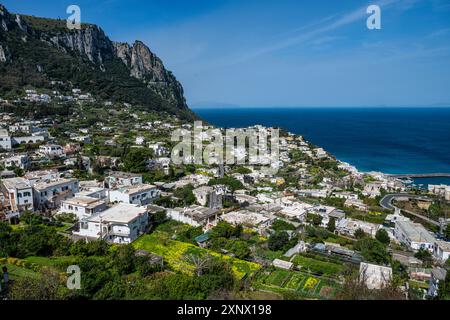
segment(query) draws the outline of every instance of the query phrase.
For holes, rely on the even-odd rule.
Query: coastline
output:
[[[192,110],[209,122],[219,127],[244,127],[258,124],[283,128],[287,131],[300,135],[314,144],[323,148],[337,159],[355,166],[360,173],[381,172],[388,175],[393,174],[413,174],[450,173],[450,150],[450,142],[444,138],[450,128],[446,122],[450,117],[450,108],[438,107],[428,108],[418,107],[411,110],[405,107],[397,108],[355,108],[351,107],[341,108],[279,108],[275,110],[255,107],[251,108],[196,108]],[[450,184],[450,179],[433,178],[438,183],[443,182]]]

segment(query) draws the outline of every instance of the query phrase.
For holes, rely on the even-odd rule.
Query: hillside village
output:
[[[213,267],[204,267],[212,258],[228,266],[236,284],[232,287],[212,287],[202,291],[207,296],[197,296],[186,293],[180,298],[232,297],[242,299],[263,297],[273,299],[348,299],[352,298],[439,299],[449,298],[448,258],[450,254],[449,210],[450,190],[448,186],[429,186],[428,190],[415,189],[399,179],[377,172],[362,173],[297,135],[281,130],[279,159],[276,174],[270,174],[258,165],[175,165],[171,160],[171,151],[175,143],[169,139],[176,128],[192,129],[192,124],[167,113],[141,110],[130,104],[103,100],[62,81],[54,81],[55,90],[25,89],[18,97],[0,100],[1,225],[0,264],[7,264],[14,282],[26,276],[37,277],[46,267],[61,272],[70,260],[120,253],[128,254],[135,263],[119,275],[129,278],[144,267],[141,277],[154,282],[173,275],[204,278]],[[109,279],[84,294],[90,298],[107,297]],[[91,254],[87,253],[94,244],[106,247]],[[87,245],[85,253],[77,252],[74,247]],[[252,128],[269,132],[274,128],[256,126]],[[396,195],[386,205],[383,200],[390,194]],[[52,242],[41,237],[52,233]],[[120,298],[134,298],[124,291]]]

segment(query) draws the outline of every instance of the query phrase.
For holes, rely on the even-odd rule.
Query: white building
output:
[[[364,189],[362,192],[363,195],[368,196],[372,198],[374,198],[381,195],[382,184],[380,183],[370,183],[366,185],[365,185]]]
[[[238,211],[235,211],[224,214],[219,217],[220,221],[225,221],[233,225],[241,225],[249,227],[268,227],[275,219],[275,217],[272,217],[258,213],[253,212],[246,210],[242,210]]]
[[[39,147],[39,153],[40,153],[45,156],[47,156],[51,158],[60,157],[64,156],[64,150],[62,146],[54,144],[46,144],[48,145],[43,145]]]
[[[154,185],[144,184],[137,184],[133,185],[125,186],[115,189],[109,190],[109,202],[120,202],[124,203],[140,205],[144,205],[149,204],[159,197],[160,191]]]
[[[441,184],[442,185],[428,185],[428,190],[429,192],[434,194],[439,195],[445,198],[445,200],[449,201],[450,199],[450,186]]]
[[[50,208],[54,208],[59,206],[61,202],[69,198],[73,197],[73,195],[79,191],[78,180],[72,179],[58,178],[58,179],[43,181],[38,182],[33,185],[34,193],[34,201],[35,207],[39,209]]]
[[[192,191],[196,199],[196,200],[200,205],[205,206],[207,205],[210,193],[212,193],[214,189],[210,186],[202,186],[193,190]]]
[[[129,186],[143,183],[142,175],[124,172],[117,171],[113,171],[108,174],[105,179],[105,186],[108,188],[114,188],[124,186]]]
[[[85,196],[77,196],[64,200],[61,204],[60,213],[71,213],[77,216],[78,219],[81,219],[87,216],[91,216],[95,214],[103,211],[107,209],[105,201],[97,198]]]
[[[9,135],[8,131],[4,129],[0,129],[0,148],[6,150],[11,150],[12,148],[12,140],[10,136]]]
[[[350,192],[334,192],[333,195],[334,197],[349,200],[357,200],[358,198],[358,194]]]
[[[368,211],[369,208],[368,207],[362,200],[358,199],[346,199],[344,206],[350,208],[352,207],[364,212]]]
[[[50,170],[40,170],[28,172],[23,177],[29,181],[31,185],[33,185],[38,182],[42,181],[46,181],[58,179],[60,175],[57,170],[53,169],[48,169]]]
[[[138,145],[143,145],[145,141],[145,137],[141,136],[137,136],[135,140],[135,144]]]
[[[356,230],[360,229],[372,237],[375,237],[376,233],[382,226],[379,224],[371,223],[359,220],[347,218],[342,219],[336,223],[336,230],[340,233],[344,235],[348,235],[354,237]]]
[[[11,167],[19,168],[21,169],[25,169],[29,168],[30,164],[29,158],[27,154],[19,154],[21,155],[16,155],[6,158],[2,161],[4,165],[6,168]]]
[[[121,203],[116,205],[113,207],[90,217],[84,218],[79,222],[79,231],[73,232],[76,236],[84,237],[90,239],[103,239],[112,243],[125,244],[130,243],[137,239],[140,235],[144,233],[148,225],[148,213],[145,208],[130,204]]]
[[[392,278],[392,268],[388,267],[382,266],[361,262],[360,265],[360,280],[366,285],[368,289],[381,289],[388,286]]]
[[[395,221],[394,235],[398,241],[404,244],[408,247],[414,250],[418,250],[423,249],[433,252],[434,244],[436,240],[435,237],[420,224],[409,221]]]
[[[180,208],[168,209],[167,213],[168,217],[174,220],[184,223],[188,224],[195,227],[202,226],[207,226],[212,224],[216,220],[219,210],[215,209],[212,209],[196,205],[192,205],[188,207]]]
[[[294,264],[291,262],[278,259],[274,259],[276,260],[273,260],[272,265],[277,268],[285,269],[286,270],[291,270],[293,268]]]
[[[15,178],[3,179],[1,182],[1,188],[3,195],[3,206],[8,210],[14,212],[20,212],[26,210],[33,210],[33,190],[31,185],[27,179],[19,177]]]
[[[447,261],[450,256],[450,242],[437,240],[434,244],[434,251],[433,253],[434,257],[442,262],[443,262]]]
[[[169,149],[168,148],[164,146],[162,142],[158,142],[154,143],[151,143],[147,146],[154,151],[154,155],[157,157],[160,157],[166,155],[169,151]]]

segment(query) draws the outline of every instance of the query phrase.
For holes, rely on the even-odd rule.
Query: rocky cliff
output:
[[[100,27],[92,24],[82,24],[80,30],[68,30],[65,20],[48,19],[9,13],[4,6],[0,5],[0,63],[5,63],[23,60],[24,55],[42,65],[45,72],[45,63],[39,63],[39,58],[32,52],[19,52],[19,48],[23,48],[26,43],[34,43],[38,41],[48,47],[48,51],[54,53],[50,48],[57,49],[61,54],[76,59],[78,64],[82,64],[91,68],[97,68],[98,72],[103,72],[105,77],[112,78],[112,73],[122,73],[127,72],[127,76],[137,79],[141,85],[147,88],[163,99],[164,103],[181,110],[188,109],[183,94],[183,88],[170,71],[166,70],[162,61],[141,41],[135,41],[133,44],[114,42],[108,38]],[[122,66],[118,65],[119,60]],[[34,49],[29,46],[29,50]]]

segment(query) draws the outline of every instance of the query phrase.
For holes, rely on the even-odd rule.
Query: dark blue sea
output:
[[[389,108],[385,107],[373,108],[351,108],[199,108],[194,110],[201,118],[212,124],[223,127],[241,127],[256,124],[281,127],[291,132],[302,135],[309,141],[323,148],[338,158],[355,166],[361,171],[380,171],[386,173],[450,173],[450,108],[425,107],[421,108]],[[419,178],[416,183],[441,183],[450,184],[450,179],[442,178],[434,178],[421,182]]]

